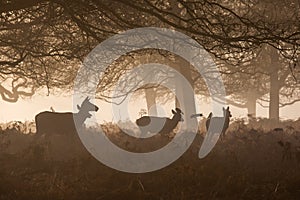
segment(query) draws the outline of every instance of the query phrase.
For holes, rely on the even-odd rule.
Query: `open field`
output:
[[[21,199],[126,199],[155,199],[159,200],[176,199],[282,199],[298,199],[300,195],[300,130],[299,120],[282,123],[283,130],[275,131],[262,130],[263,122],[258,122],[253,125],[246,125],[242,122],[233,122],[224,141],[219,141],[211,153],[203,159],[198,159],[198,152],[203,139],[202,135],[198,134],[192,145],[182,157],[168,167],[154,172],[142,174],[132,174],[120,172],[103,165],[95,159],[86,151],[76,134],[72,137],[53,134],[47,137],[39,137],[33,134],[25,134],[13,127],[1,131],[0,138],[0,200]],[[112,124],[106,126],[106,130],[111,130],[107,134],[112,141],[123,148],[132,151],[143,152],[159,148],[169,142],[170,138],[157,136],[139,146],[138,141],[122,136]],[[290,143],[290,148],[285,147],[286,143]]]

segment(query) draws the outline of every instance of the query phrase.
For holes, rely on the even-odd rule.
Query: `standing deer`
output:
[[[211,112],[209,115],[206,122],[206,126],[207,132],[210,126],[210,125],[217,124],[223,124],[222,130],[220,134],[220,137],[223,138],[225,137],[226,130],[228,129],[230,120],[230,117],[232,117],[231,113],[228,106],[226,110],[223,106],[223,117],[213,117],[213,115]]]
[[[183,121],[182,114],[184,113],[178,108],[176,108],[174,112],[174,110],[172,110],[173,115],[172,119],[164,117],[146,116],[144,116],[136,120],[136,123],[139,127],[143,135],[147,134],[148,132],[152,133],[169,134],[177,125],[179,121]]]
[[[207,118],[206,122],[206,126],[207,132],[211,124],[213,125],[214,124],[218,125],[223,124],[222,130],[220,134],[221,137],[224,138],[226,130],[228,129],[230,120],[230,117],[232,117],[230,110],[229,112],[229,107],[226,108],[228,109],[223,108],[223,117],[213,117],[212,111]],[[192,118],[198,117],[203,115],[201,114],[195,114],[191,115],[191,117]],[[212,131],[215,131],[216,129],[216,127],[211,127],[213,128]]]
[[[92,115],[88,112],[92,111],[96,111],[97,112],[99,108],[95,105],[91,103],[89,98],[88,97],[82,102],[81,106],[77,105],[78,111],[79,109],[78,113],[72,113],[70,112],[62,113],[45,111],[40,113],[35,116],[36,128],[37,134],[49,133],[58,134],[63,134],[72,133],[76,132],[75,122],[77,123],[77,127],[82,126],[86,119],[91,117]]]

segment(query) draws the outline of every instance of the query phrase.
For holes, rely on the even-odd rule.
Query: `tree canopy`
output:
[[[249,62],[258,57],[261,50],[265,45],[271,46],[278,51],[282,59],[287,63],[285,70],[294,73],[299,65],[300,27],[300,3],[296,0],[262,0],[236,0],[232,1],[210,0],[193,1],[187,0],[134,0],[130,1],[122,0],[75,0],[71,1],[63,0],[0,0],[0,93],[3,100],[14,102],[20,97],[33,95],[36,90],[46,86],[49,92],[54,88],[70,89],[79,66],[85,57],[96,45],[114,34],[134,28],[151,26],[169,28],[185,33],[197,41],[209,52],[228,66],[224,68],[223,74],[234,74],[228,83],[234,83],[234,75],[241,74],[236,78],[249,77]],[[115,73],[110,75],[117,79],[124,68],[114,68]],[[289,78],[289,85],[298,84]],[[99,89],[107,89],[111,82],[107,82],[107,86]],[[293,92],[291,88],[284,91]]]

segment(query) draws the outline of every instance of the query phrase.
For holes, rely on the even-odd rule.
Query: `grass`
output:
[[[135,174],[120,172],[105,166],[95,159],[85,150],[76,134],[72,136],[54,134],[46,137],[37,136],[32,133],[25,134],[14,126],[2,130],[0,134],[0,200],[19,199],[147,199],[161,200],[176,199],[181,200],[192,199],[297,199],[300,195],[300,160],[297,160],[297,148],[300,144],[299,120],[295,121],[282,122],[283,131],[273,131],[264,129],[264,122],[258,120],[249,125],[242,121],[233,122],[224,141],[219,141],[211,153],[203,159],[198,159],[198,153],[203,136],[199,133],[187,152],[176,161],[167,167],[151,173]],[[119,146],[130,151],[145,152],[159,148],[169,142],[171,138],[158,136],[145,141],[141,145],[138,140],[126,136],[113,124],[103,124],[110,139]],[[283,160],[283,147],[279,145],[278,141],[288,142],[292,144],[291,150],[292,158]]]

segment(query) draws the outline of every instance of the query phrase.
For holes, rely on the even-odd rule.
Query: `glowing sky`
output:
[[[14,120],[24,121],[27,120],[33,120],[35,115],[40,112],[46,110],[50,111],[51,105],[55,110],[57,112],[65,112],[72,111],[73,107],[73,101],[72,96],[50,96],[44,97],[36,95],[30,99],[21,99],[16,103],[11,103],[3,101],[4,100],[0,101],[0,122],[6,122]],[[114,118],[119,118],[117,117],[113,117],[112,112],[112,108],[110,104],[100,101],[96,100],[95,102],[100,109],[96,115],[97,121],[102,123],[104,121],[110,122]],[[300,117],[300,103],[285,107],[280,110],[280,117],[283,119],[296,119]],[[141,108],[146,109],[146,104],[144,99],[137,102],[130,102],[128,108],[130,117],[133,122],[138,118],[138,114]],[[244,117],[248,116],[247,115],[246,109],[241,109],[231,106],[231,111],[234,118]],[[209,104],[202,103],[197,100],[196,102],[199,107],[200,112],[207,116],[211,109]],[[159,111],[159,116],[166,116],[171,117],[171,109],[174,108],[172,104],[167,106],[161,107],[163,109]],[[257,115],[261,117],[268,117],[268,109],[262,107],[258,105],[257,110]],[[117,112],[116,115],[120,115]]]

